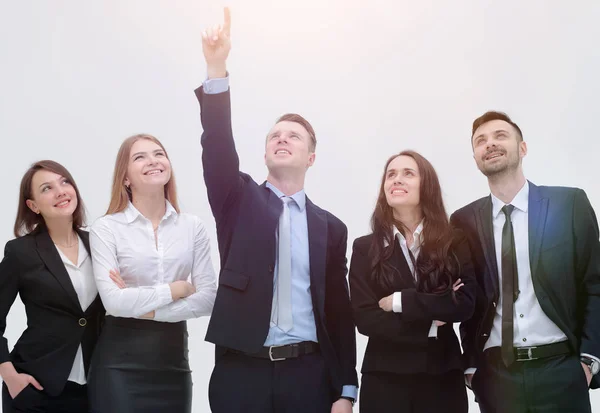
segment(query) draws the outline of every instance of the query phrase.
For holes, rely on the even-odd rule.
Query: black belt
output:
[[[274,361],[280,361],[292,358],[296,358],[305,355],[315,353],[319,351],[319,346],[317,343],[310,341],[303,342],[286,345],[263,347],[258,353],[248,353],[231,350],[236,353],[244,354],[251,357],[267,359]]]
[[[516,362],[530,361],[540,359],[566,354],[572,353],[568,340],[560,342],[544,345],[525,347],[518,347],[514,348],[515,358]],[[490,358],[495,359],[497,358],[501,359],[501,354],[500,347],[493,347],[483,352]]]

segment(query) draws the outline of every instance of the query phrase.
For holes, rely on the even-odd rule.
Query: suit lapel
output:
[[[326,269],[327,247],[328,233],[326,213],[315,206],[307,197],[306,202],[307,223],[309,242],[309,250],[310,272],[311,289],[317,298],[317,307],[320,311],[319,314],[324,315],[324,304],[326,277]]]
[[[277,229],[278,222],[283,209],[283,204],[277,195],[270,189],[266,185],[266,181],[260,186],[265,190],[267,195],[266,202],[267,210],[270,212],[266,215],[271,221],[267,224],[272,228],[272,232],[269,228],[269,234],[274,233]],[[269,238],[273,238],[270,235]]]
[[[498,293],[499,289],[498,267],[496,257],[493,229],[492,216],[492,207],[491,196],[484,199],[483,204],[479,209],[476,216],[479,239],[480,240],[489,272],[492,276],[492,281],[496,293]]]
[[[63,288],[78,310],[82,312],[81,306],[78,299],[77,295],[65,266],[60,256],[47,231],[43,231],[36,235],[36,241],[38,252],[42,260],[50,272],[56,279]]]
[[[89,234],[87,231],[79,230],[80,229],[76,230],[76,231],[78,235],[81,239],[83,243],[85,248],[91,258],[91,253],[89,241]]]
[[[390,263],[398,272],[400,276],[398,277],[394,277],[394,290],[399,291],[404,288],[417,286],[414,276],[411,271],[401,246],[399,244],[397,239],[394,239],[394,242],[392,246],[388,246],[387,248],[393,248],[392,256],[390,256]]]
[[[539,188],[530,182],[529,185],[529,202],[528,225],[530,262],[532,278],[535,278],[540,256],[541,247],[545,226],[548,208],[548,199],[542,197]]]

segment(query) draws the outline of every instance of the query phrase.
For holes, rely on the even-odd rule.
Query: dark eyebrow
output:
[[[40,188],[45,185],[49,185],[52,183],[48,182],[43,182],[45,183],[40,184],[38,188]],[[59,181],[63,179],[67,179],[65,177],[61,176],[58,178],[58,182]]]
[[[402,171],[410,171],[416,173],[416,170],[415,170],[411,168],[402,168]],[[395,169],[389,169],[386,171],[386,175],[390,173],[391,172],[397,172],[397,170]]]

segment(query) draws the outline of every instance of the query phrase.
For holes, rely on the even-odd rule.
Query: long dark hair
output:
[[[32,190],[31,186],[34,175],[39,171],[44,170],[52,172],[62,176],[68,180],[75,190],[77,198],[77,206],[73,214],[73,229],[79,229],[84,225],[85,219],[85,208],[78,188],[72,176],[66,168],[57,162],[50,160],[44,160],[33,163],[25,173],[21,180],[17,215],[14,226],[14,236],[19,237],[34,232],[38,232],[47,228],[43,217],[39,214],[34,213],[27,205],[26,201],[32,198]]]
[[[387,169],[390,163],[399,156],[408,156],[416,162],[421,179],[420,184],[420,205],[424,220],[420,252],[416,260],[417,288],[421,291],[429,293],[442,293],[452,288],[454,274],[457,274],[459,263],[451,248],[454,239],[443,202],[438,176],[430,162],[416,151],[407,150],[395,155],[391,156],[385,164],[378,198],[371,220],[372,231],[373,235],[369,253],[372,258],[372,276],[377,284],[387,290],[392,288],[394,279],[397,274],[393,267],[388,261],[396,247],[393,230],[393,226],[406,235],[408,228],[394,217],[392,207],[388,205],[384,187]]]

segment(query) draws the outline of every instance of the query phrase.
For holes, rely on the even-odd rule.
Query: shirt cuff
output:
[[[171,303],[172,301],[173,303],[173,299],[171,291],[169,284],[163,284],[156,287],[156,291],[158,296],[159,301],[158,304],[158,308]]]
[[[402,307],[401,292],[397,292],[393,293],[393,303],[392,308],[393,312],[397,313],[401,313],[402,311]]]
[[[464,371],[464,373],[465,375],[470,374],[475,374],[475,373],[477,369],[472,367],[473,368],[469,368]]]
[[[351,385],[344,385],[342,389],[342,391],[341,396],[353,398],[356,403],[358,395],[358,390],[357,386]]]
[[[437,338],[438,328],[437,324],[433,321],[429,331],[428,337],[431,338]]]
[[[205,94],[217,94],[226,92],[229,88],[229,74],[224,78],[220,78],[208,79],[203,82],[203,90]]]
[[[583,357],[587,357],[590,358],[599,363],[600,363],[600,359],[590,354],[586,353],[581,353],[582,358]]]

